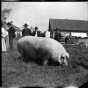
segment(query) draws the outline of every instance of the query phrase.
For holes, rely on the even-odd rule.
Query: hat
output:
[[[11,25],[10,21],[9,23],[8,21],[7,25]]]
[[[36,29],[38,29],[37,25],[35,28]]]
[[[56,28],[55,31],[60,30],[59,28]]]
[[[23,26],[26,27],[29,25],[25,23]]]
[[[13,21],[10,21],[10,23],[13,23]]]

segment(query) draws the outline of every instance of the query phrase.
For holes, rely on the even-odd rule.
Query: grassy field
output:
[[[82,85],[86,82],[88,81],[88,48],[81,49],[72,47],[71,46],[67,48],[66,49],[69,54],[70,54],[70,58],[68,59],[69,65],[67,67],[55,66],[38,66],[36,63],[32,62],[25,63],[25,62],[19,60],[19,56],[20,56],[19,52],[18,52],[16,47],[17,41],[20,38],[15,38],[14,41],[14,50],[6,52],[3,52],[2,55],[2,86],[4,87],[8,87],[18,85],[22,87],[27,86],[39,86],[50,87],[50,86],[54,87],[61,86],[59,87],[74,85],[74,86],[78,86],[78,87]]]

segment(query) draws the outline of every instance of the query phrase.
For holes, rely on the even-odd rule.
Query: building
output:
[[[21,36],[22,36],[22,33],[21,28],[17,27],[18,26],[13,25],[14,29],[16,30],[15,35],[16,33],[16,37]]]
[[[32,27],[34,26],[31,26],[30,29],[32,33],[34,32],[32,31],[36,30]]]
[[[70,20],[70,19],[51,19],[49,20],[49,30],[51,32],[51,35],[53,33],[53,36],[51,36],[52,37],[54,36],[54,31],[56,28],[59,28],[60,29],[60,31],[63,36],[70,35],[71,34],[72,36],[77,36],[77,37],[88,37],[88,21],[84,21],[84,20]],[[84,35],[84,36],[81,36],[81,35]],[[78,34],[80,34],[78,35]],[[79,35],[80,35],[80,36]]]

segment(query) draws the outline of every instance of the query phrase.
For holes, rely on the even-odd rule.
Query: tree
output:
[[[12,9],[8,9],[4,8],[6,9],[2,10],[1,17],[2,22],[6,22],[6,21],[8,18],[10,14],[11,10]]]

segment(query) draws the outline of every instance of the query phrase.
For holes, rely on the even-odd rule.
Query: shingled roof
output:
[[[80,20],[75,20],[61,19],[50,19],[49,22],[49,31],[52,30],[56,29],[57,28],[61,29],[60,30],[60,31],[64,31],[77,32],[88,32],[88,21]]]
[[[13,26],[15,30],[20,32],[21,31],[20,28],[14,25]]]

